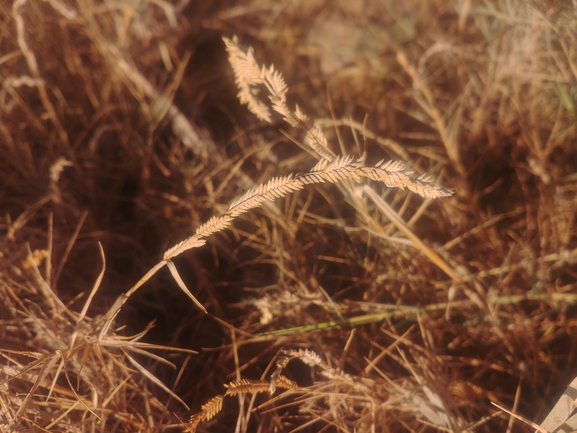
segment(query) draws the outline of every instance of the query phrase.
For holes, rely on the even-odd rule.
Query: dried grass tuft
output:
[[[0,5],[0,432],[254,431],[497,431],[518,432],[576,430],[575,399],[577,216],[577,141],[577,12],[571,2],[443,1],[368,1],[217,2],[149,1],[121,4],[99,0],[13,0]]]

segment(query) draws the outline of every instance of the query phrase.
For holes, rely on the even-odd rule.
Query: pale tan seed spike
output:
[[[175,257],[190,249],[202,246],[207,242],[198,238],[200,237],[193,235],[169,249],[164,253],[163,259],[165,262],[170,260]]]
[[[293,126],[298,127],[306,131],[305,143],[319,154],[323,158],[330,160],[334,159],[335,155],[328,147],[327,139],[322,131],[312,122],[308,116],[301,111],[298,105],[297,105],[294,113],[292,113],[293,123],[290,122]]]
[[[229,56],[229,60],[235,76],[235,82],[239,90],[238,97],[242,104],[246,104],[248,109],[260,119],[270,123],[271,122],[270,111],[266,105],[257,98],[259,88],[254,86],[263,83],[262,74],[259,67],[254,58],[252,48],[249,48],[246,53],[239,48],[236,36],[232,40],[225,37],[223,39]]]
[[[239,95],[241,102],[249,104],[257,93],[256,89],[251,87],[262,82],[269,92],[269,96],[274,110],[283,115],[285,121],[294,127],[300,128],[306,131],[304,142],[326,161],[331,161],[335,159],[335,155],[328,147],[326,138],[322,132],[297,105],[293,111],[286,104],[286,93],[288,88],[281,73],[276,71],[272,65],[268,68],[258,66],[254,58],[252,48],[245,53],[239,48],[236,37],[232,40],[224,38],[231,64],[235,73],[240,91]],[[405,188],[425,198],[430,199],[452,195],[452,190],[445,188],[437,188],[428,176],[424,175],[414,178],[413,172],[400,162],[392,161],[381,161],[372,168],[368,168],[361,173],[356,169],[350,169],[349,174],[355,181],[359,181],[360,176],[383,182],[390,187]],[[306,179],[313,182],[335,182],[342,179],[341,174],[311,176]],[[257,108],[256,116],[262,115]],[[270,121],[270,116],[264,120]]]
[[[286,95],[288,88],[281,73],[275,70],[273,65],[266,67],[259,67],[254,58],[252,48],[248,49],[246,53],[242,51],[238,45],[238,40],[235,35],[234,39],[223,38],[229,57],[229,62],[235,74],[235,81],[239,90],[238,96],[241,103],[246,104],[250,111],[260,119],[271,123],[269,108],[263,102],[257,99],[259,93],[258,84],[264,84],[268,91],[273,110],[281,114],[284,120],[292,126],[302,128],[306,133],[304,142],[323,158],[331,160],[336,156],[328,147],[327,140],[323,133],[297,105],[294,111],[289,108],[286,103]]]
[[[367,178],[385,183],[388,187],[398,187],[404,189],[406,188],[424,198],[430,199],[448,196],[452,195],[453,191],[447,188],[439,188],[434,185],[431,178],[425,174],[415,178],[411,176],[415,173],[406,167],[403,163],[396,161],[389,161],[387,162],[381,161],[373,167],[361,167],[360,169],[363,176]]]
[[[298,176],[305,184],[316,183],[322,183],[326,182],[335,183],[345,179],[351,179],[356,181],[360,181],[359,166],[350,156],[336,158],[330,162],[321,160],[321,162],[315,166],[311,172]]]
[[[267,88],[271,94],[270,98],[277,100],[283,105],[286,103],[286,94],[288,90],[288,87],[281,73],[275,70],[272,65],[267,69],[263,69],[262,73],[263,81]]]
[[[210,236],[212,234],[223,230],[230,225],[234,217],[228,214],[223,215],[218,217],[215,216],[210,219],[204,224],[199,227],[195,233],[198,238]]]
[[[293,358],[299,358],[302,362],[311,367],[316,366],[323,366],[324,364],[322,360],[319,355],[315,352],[311,350],[307,349],[299,349],[298,351],[294,350],[288,351],[289,356]]]
[[[249,191],[238,199],[232,203],[227,213],[234,217],[242,214],[251,209],[258,207],[267,200],[272,200],[283,197],[289,193],[303,188],[303,182],[289,174],[288,176],[274,178],[265,184],[263,184]]]
[[[164,255],[164,260],[167,261],[189,249],[201,246],[206,242],[202,238],[223,230],[229,226],[236,217],[262,205],[266,201],[283,197],[290,193],[302,189],[306,184],[323,183],[336,183],[348,179],[360,182],[362,177],[382,182],[391,187],[406,188],[415,193],[429,199],[453,195],[452,189],[436,187],[428,176],[422,175],[416,178],[412,177],[413,172],[401,163],[396,161],[380,162],[372,167],[365,167],[360,165],[360,161],[355,161],[352,156],[336,157],[332,160],[321,159],[310,172],[293,176],[292,175],[273,178],[268,182],[250,190],[232,202],[228,210],[224,215],[217,217],[212,217],[209,221],[198,228],[195,235],[169,249]]]

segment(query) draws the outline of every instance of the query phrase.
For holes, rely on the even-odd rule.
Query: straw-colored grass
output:
[[[190,2],[186,1],[10,0],[0,7],[0,432],[234,432],[577,431],[575,409],[577,268],[577,8],[569,1],[292,1]]]

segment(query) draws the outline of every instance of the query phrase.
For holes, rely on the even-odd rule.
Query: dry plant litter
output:
[[[135,4],[81,0],[16,0],[0,5],[1,258],[0,267],[0,431],[133,431],[576,431],[575,398],[576,219],[577,11],[569,2],[439,1],[229,2],[146,1]],[[174,282],[202,311],[180,298]]]

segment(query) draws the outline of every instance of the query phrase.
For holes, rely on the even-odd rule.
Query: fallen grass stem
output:
[[[271,331],[255,334],[255,338],[268,337],[275,337],[331,330],[335,328],[352,328],[373,323],[379,323],[389,319],[401,318],[407,320],[416,320],[421,316],[440,311],[444,311],[448,308],[456,309],[460,310],[477,306],[476,302],[469,300],[455,301],[432,304],[422,307],[408,305],[380,304],[371,303],[369,308],[387,310],[386,312],[361,315],[340,320],[328,321],[312,325],[301,326]],[[565,293],[554,293],[532,294],[530,293],[525,295],[517,295],[500,297],[496,298],[491,301],[493,307],[514,304],[518,304],[525,301],[546,302],[559,303],[565,306],[577,304],[577,294]]]

